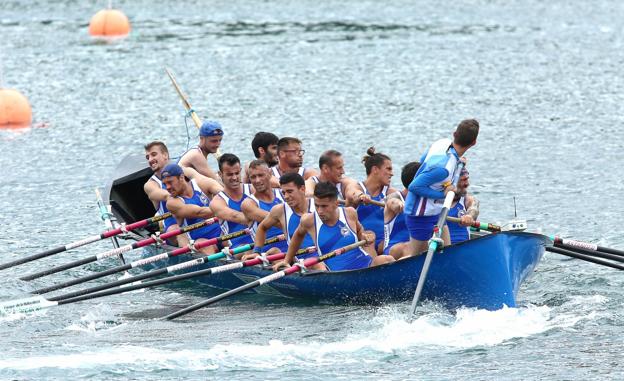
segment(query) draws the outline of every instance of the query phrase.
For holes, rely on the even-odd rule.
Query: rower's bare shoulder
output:
[[[307,229],[308,228],[314,225],[314,217],[313,213],[306,213],[304,214],[303,214],[300,220],[300,226]]]

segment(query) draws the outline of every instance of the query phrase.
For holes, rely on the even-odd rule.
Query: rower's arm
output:
[[[243,213],[235,210],[227,206],[225,200],[218,196],[215,196],[212,200],[210,204],[210,208],[219,219],[223,221],[229,221],[244,225],[248,225],[248,221]]]
[[[281,225],[280,221],[280,217],[283,212],[283,205],[281,204],[273,207],[267,216],[260,223],[257,228],[255,235],[254,243],[254,247],[260,248],[263,246],[266,239],[266,232],[272,227]]]
[[[284,260],[287,264],[291,265],[293,263],[295,256],[297,252],[300,248],[305,236],[311,228],[313,223],[313,215],[309,213],[305,213],[301,218],[300,223],[290,240],[288,251]]]
[[[404,205],[403,201],[399,198],[390,196],[386,200],[384,211],[384,222],[388,222],[394,218],[397,215],[403,211]]]
[[[259,223],[268,215],[267,211],[261,209],[254,201],[248,198],[242,202],[241,209],[248,221],[255,221]]]
[[[314,192],[316,184],[316,183],[313,179],[309,178],[309,179],[305,181],[305,193],[306,197],[313,197]]]
[[[207,160],[200,152],[196,150],[192,150],[184,155],[179,161],[178,164],[183,167],[190,167],[194,169],[202,175],[213,179],[216,181],[220,180],[219,176],[207,165]]]
[[[466,195],[465,197],[466,203],[465,208],[466,206],[466,214],[469,215],[476,221],[479,215],[480,210],[479,212],[480,203],[478,199],[472,195]]]
[[[344,195],[347,202],[347,206],[352,206],[354,207],[360,204],[360,195],[365,194],[357,182],[353,181],[354,182],[349,182],[343,192]]]
[[[319,172],[316,170],[312,168],[305,168],[304,172],[304,180],[308,180],[309,179],[313,176],[319,176]]]
[[[197,205],[187,204],[181,200],[177,198],[169,198],[167,201],[167,209],[169,209],[179,222],[186,218],[199,218],[206,219],[214,217],[213,211],[208,207],[201,207]]]
[[[413,179],[408,188],[408,190],[416,195],[432,199],[444,199],[445,196],[444,192],[433,190],[430,186],[443,180],[448,177],[449,173],[445,168],[438,167],[427,170],[419,174]]]
[[[199,186],[204,193],[212,197],[223,190],[223,187],[220,182],[212,178],[206,176],[191,168],[184,168],[184,172],[185,176],[196,181]]]
[[[144,184],[144,191],[148,197],[154,205],[157,210],[158,204],[160,201],[166,201],[170,195],[168,191],[159,186],[156,182],[150,180]]]

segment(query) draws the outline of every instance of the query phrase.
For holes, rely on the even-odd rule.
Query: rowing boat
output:
[[[521,285],[537,266],[549,242],[548,238],[542,235],[523,232],[510,231],[483,236],[447,247],[436,253],[421,298],[438,302],[448,308],[454,309],[462,306],[494,310],[504,306],[515,307],[517,294]],[[266,285],[256,288],[256,292],[273,296],[327,303],[370,304],[409,300],[413,294],[424,262],[424,256],[415,256],[395,262],[365,269],[333,272],[308,271],[285,277]],[[121,161],[106,189],[105,194],[117,219],[127,223],[154,215],[154,208],[143,192],[143,185],[152,174],[141,155],[129,155]],[[205,285],[218,289],[233,289],[251,281],[270,274],[272,270],[259,266],[241,268],[233,271],[195,278],[193,289]],[[229,261],[213,261],[192,270],[222,265]],[[167,264],[172,265],[185,260],[179,257],[172,257]],[[152,248],[145,253],[151,255],[162,248]]]

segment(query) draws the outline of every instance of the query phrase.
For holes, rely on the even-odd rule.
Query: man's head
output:
[[[454,143],[460,147],[467,149],[475,145],[479,131],[479,122],[474,119],[467,119],[460,122],[455,131],[453,135],[454,137]]]
[[[270,166],[274,166],[278,164],[277,153],[277,146],[279,139],[275,134],[268,132],[258,132],[254,137],[252,141],[252,149],[255,157],[266,162]]]
[[[305,181],[302,176],[297,173],[288,173],[281,176],[279,180],[282,195],[285,201],[291,208],[304,200],[305,200]]]
[[[211,153],[216,153],[221,143],[224,134],[223,130],[221,126],[218,122],[214,121],[204,121],[199,131],[200,141],[199,145],[204,152]]]
[[[157,172],[161,170],[169,161],[169,155],[168,150],[166,146],[163,142],[159,141],[152,141],[144,146],[146,159],[152,171]]]
[[[336,216],[336,210],[338,207],[338,191],[335,185],[329,182],[319,182],[316,186],[314,192],[314,202],[316,211],[322,222],[332,221]]]
[[[323,177],[324,178],[333,183],[336,184],[340,182],[345,172],[344,169],[344,161],[341,153],[335,150],[328,150],[321,155],[319,159],[319,168]]]
[[[456,198],[458,199],[463,196],[465,196],[468,192],[468,188],[470,184],[469,179],[469,172],[464,167],[460,173],[460,177],[457,186],[457,193]]]
[[[362,161],[365,166],[367,177],[374,178],[381,182],[385,186],[389,186],[393,175],[392,163],[390,157],[382,153],[376,153],[374,147],[370,147],[367,151],[367,154],[363,157]]]
[[[279,158],[279,162],[286,167],[291,168],[300,168],[303,164],[303,159],[305,151],[301,149],[302,143],[299,139],[292,137],[284,137],[279,140],[277,146],[277,150]]]
[[[162,182],[166,185],[166,189],[173,197],[177,197],[183,194],[185,188],[187,184],[187,180],[182,169],[178,164],[172,163],[166,165],[163,169],[161,173]]]
[[[401,175],[401,181],[404,187],[407,189],[414,178],[416,174],[416,173],[420,167],[420,163],[416,161],[407,164],[402,168]]]
[[[261,160],[253,160],[249,166],[249,178],[256,191],[262,193],[268,192],[271,188],[271,184],[270,181],[271,177],[271,173],[269,168],[265,162]]]
[[[239,158],[235,155],[230,153],[225,153],[219,158],[218,163],[219,169],[219,173],[226,189],[239,189],[241,182],[241,167]]]

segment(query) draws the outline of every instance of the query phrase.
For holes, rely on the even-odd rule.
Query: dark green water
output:
[[[624,210],[622,170],[624,81],[620,73],[624,62],[623,5],[616,1],[601,0],[593,2],[537,1],[390,2],[358,1],[172,2],[140,1],[114,3],[130,17],[134,29],[128,39],[111,43],[93,42],[87,35],[88,19],[105,5],[70,1],[4,1],[0,8],[0,59],[3,86],[17,88],[31,100],[35,123],[48,125],[21,133],[0,131],[0,254],[3,262],[102,231],[93,189],[104,185],[121,156],[142,150],[143,143],[162,138],[176,154],[187,148],[183,109],[163,70],[171,66],[200,116],[220,120],[226,131],[223,150],[251,159],[250,138],[260,129],[303,139],[307,166],[314,166],[320,152],[335,147],[345,154],[349,176],[364,178],[359,159],[370,144],[393,157],[396,174],[404,163],[419,157],[428,143],[449,135],[461,118],[478,117],[482,128],[477,146],[468,153],[473,191],[480,199],[483,221],[502,222],[513,217],[513,197],[533,230],[624,248],[620,217]],[[464,310],[452,313],[428,304],[419,319],[410,324],[405,321],[406,303],[377,308],[264,304],[249,296],[214,305],[181,322],[161,322],[152,319],[201,298],[177,290],[159,289],[56,308],[30,316],[0,317],[0,378],[7,379],[344,379],[622,379],[623,277],[618,271],[548,254],[519,293],[521,307],[493,312]],[[20,297],[34,288],[86,274],[88,270],[77,269],[29,284],[15,280],[20,275],[111,248],[107,241],[1,273],[0,301]]]

